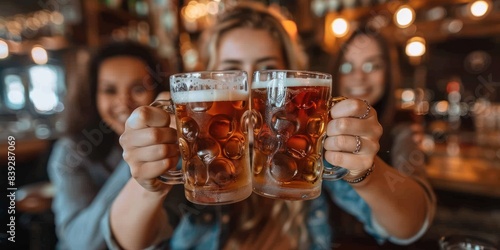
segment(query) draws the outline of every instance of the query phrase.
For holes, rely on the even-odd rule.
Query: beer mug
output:
[[[249,92],[246,71],[208,71],[171,75],[170,80],[170,88],[172,100],[162,100],[156,101],[150,105],[158,107],[175,114],[179,146],[182,159],[182,169],[167,172],[158,178],[164,182],[170,184],[184,184],[186,198],[193,203],[210,205],[211,204],[226,204],[240,201],[250,196],[252,191],[247,126],[247,118],[243,116],[249,113]]]
[[[439,244],[440,250],[494,250],[498,250],[494,243],[486,239],[468,235],[451,235],[447,236],[444,236],[439,239]]]
[[[342,178],[350,171],[340,167],[325,168],[323,161],[323,146],[326,135],[326,127],[330,118],[329,111],[332,104],[341,99],[331,98],[332,88],[332,75],[316,72],[277,70],[255,71],[253,78],[251,97],[251,117],[254,138],[252,166],[253,174],[253,192],[266,197],[293,200],[304,200],[316,198],[320,195],[322,179],[335,180]]]

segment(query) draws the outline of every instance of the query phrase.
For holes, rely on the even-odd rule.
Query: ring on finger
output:
[[[363,119],[367,118],[370,112],[371,108],[371,107],[367,101],[366,100],[362,100],[366,105],[366,109],[365,113],[361,116],[360,115],[359,119]]]
[[[355,136],[356,144],[355,150],[351,153],[356,154],[358,154],[360,152],[361,148],[362,145],[360,136]]]

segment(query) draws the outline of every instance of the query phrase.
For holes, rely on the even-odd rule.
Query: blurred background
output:
[[[445,0],[270,0],[262,1],[289,19],[282,22],[290,34],[300,37],[310,58],[311,70],[330,72],[330,60],[340,45],[362,20],[369,20],[371,28],[388,36],[397,47],[402,73],[400,88],[394,94],[399,102],[396,108],[409,111],[421,116],[426,130],[422,146],[428,157],[427,173],[438,195],[438,210],[434,224],[424,238],[408,248],[427,249],[435,247],[440,236],[452,234],[469,234],[500,243],[500,1]],[[135,40],[154,48],[170,70],[161,74],[165,76],[173,72],[197,70],[198,57],[197,42],[201,32],[212,24],[218,13],[239,1],[233,0],[37,0],[1,0],[0,5],[0,139],[2,176],[7,176],[7,136],[16,137],[16,145],[17,229],[20,249],[52,249],[57,240],[53,232],[53,216],[50,210],[51,198],[55,191],[47,181],[46,164],[53,143],[60,135],[65,125],[59,117],[65,109],[64,102],[66,91],[71,84],[84,84],[86,66],[90,53],[99,46],[113,40]],[[339,249],[346,244],[364,247],[377,247],[363,232],[361,228],[350,225],[347,220],[340,223]],[[1,219],[6,218],[8,204],[2,189]],[[7,234],[2,230],[0,240],[5,243]]]

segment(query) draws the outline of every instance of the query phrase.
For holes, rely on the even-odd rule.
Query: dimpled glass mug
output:
[[[164,182],[170,184],[184,184],[186,198],[193,203],[210,205],[211,204],[226,204],[240,201],[248,197],[252,193],[248,138],[246,116],[249,111],[249,92],[246,71],[205,71],[171,75],[170,80],[170,88],[172,100],[159,100],[150,105],[160,107],[171,113],[175,113],[179,145],[182,159],[182,170],[169,171],[158,178]]]
[[[323,144],[326,137],[326,127],[330,117],[329,111],[332,104],[346,98],[331,98],[332,78],[329,74],[314,72],[279,70],[254,71],[251,96],[251,117],[254,138],[252,166],[253,172],[253,192],[266,197],[291,200],[304,200],[316,198],[320,195],[322,179],[329,180],[337,180],[348,174],[348,170],[340,167],[325,168],[323,161]]]

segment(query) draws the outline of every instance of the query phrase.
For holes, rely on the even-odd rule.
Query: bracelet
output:
[[[368,169],[367,169],[365,173],[361,176],[355,179],[349,179],[351,180],[346,179],[342,179],[345,181],[352,184],[358,183],[362,181],[367,177],[373,172],[374,164]]]

